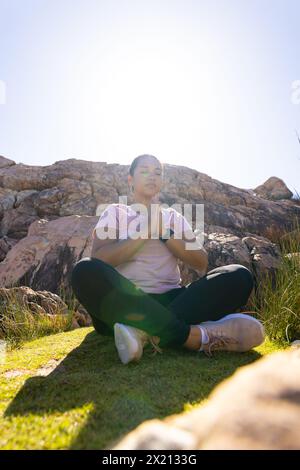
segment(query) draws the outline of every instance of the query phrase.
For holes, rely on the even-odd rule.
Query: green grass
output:
[[[61,314],[59,304],[57,307],[57,311],[53,314],[34,312],[20,302],[16,292],[12,289],[7,291],[6,298],[2,297],[0,300],[0,340],[5,340],[12,347],[20,347],[26,341],[28,341],[51,334],[70,330],[72,325],[72,319],[74,314],[73,303],[66,314]]]
[[[280,343],[289,342],[300,338],[300,226],[298,220],[294,221],[294,230],[290,233],[285,233],[279,240],[278,244],[282,255],[280,264],[277,269],[275,279],[272,274],[266,273],[252,302],[251,309],[257,311],[257,316],[264,324],[267,333],[270,338]]]
[[[182,349],[164,349],[163,353],[152,357],[147,346],[140,362],[123,365],[118,358],[113,338],[98,335],[92,328],[82,328],[73,331],[55,334],[24,343],[22,347],[8,351],[0,374],[0,449],[110,449],[119,438],[147,419],[162,418],[172,414],[187,411],[192,407],[204,402],[214,387],[221,381],[232,374],[236,369],[278,349],[279,346],[267,341],[261,346],[247,353],[235,353],[217,352],[212,360],[202,354]],[[63,360],[48,376],[37,376],[37,371],[48,363]]]

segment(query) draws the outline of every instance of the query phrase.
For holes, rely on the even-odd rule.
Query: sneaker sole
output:
[[[120,359],[123,364],[126,364],[133,360],[137,360],[137,355],[139,348],[138,344],[135,337],[131,333],[124,324],[114,323],[114,333],[115,343]]]
[[[265,338],[265,334],[264,327],[260,321],[248,315],[236,313],[237,314],[230,314],[225,316],[219,320],[215,321],[209,321],[198,324],[205,327],[217,324],[221,325],[223,323],[229,325],[223,329],[224,336],[226,335],[238,338],[239,342],[238,344],[230,345],[227,349],[231,351],[245,352],[263,343]],[[229,334],[225,332],[229,329]]]

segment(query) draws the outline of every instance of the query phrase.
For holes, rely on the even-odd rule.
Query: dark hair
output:
[[[132,177],[134,174],[134,172],[141,158],[142,159],[144,157],[152,157],[156,159],[160,164],[163,170],[163,165],[158,159],[158,158],[153,155],[148,154],[144,154],[136,157],[132,162],[129,169],[129,173]]]

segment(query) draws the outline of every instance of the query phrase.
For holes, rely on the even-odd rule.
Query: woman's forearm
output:
[[[180,259],[187,264],[192,267],[201,272],[201,274],[205,275],[207,271],[208,267],[208,256],[206,250],[199,245],[199,248],[192,250],[186,250],[186,241],[180,239],[170,238],[166,241],[166,245],[171,252],[172,252],[174,256]],[[193,242],[196,243],[196,241]]]
[[[136,252],[143,245],[147,239],[140,238],[136,239],[129,238],[124,240],[116,240],[99,248],[93,254],[92,252],[92,257],[97,258],[104,261],[113,266],[116,266],[129,260]]]

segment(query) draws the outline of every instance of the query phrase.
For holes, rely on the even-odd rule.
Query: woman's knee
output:
[[[78,261],[73,268],[71,275],[71,284],[73,288],[77,286],[84,281],[85,283],[89,282],[89,279],[93,279],[95,275],[95,271],[99,272],[103,268],[105,263],[98,259],[86,257]]]
[[[248,293],[249,296],[254,286],[254,278],[252,273],[246,266],[239,264],[233,264],[231,265],[230,265],[234,274],[236,278],[236,283],[241,287],[239,288],[244,288]]]
[[[80,260],[75,264],[72,270],[71,277],[71,281],[72,285],[73,285],[79,281],[82,277],[89,273],[91,264],[91,258],[86,257]]]

